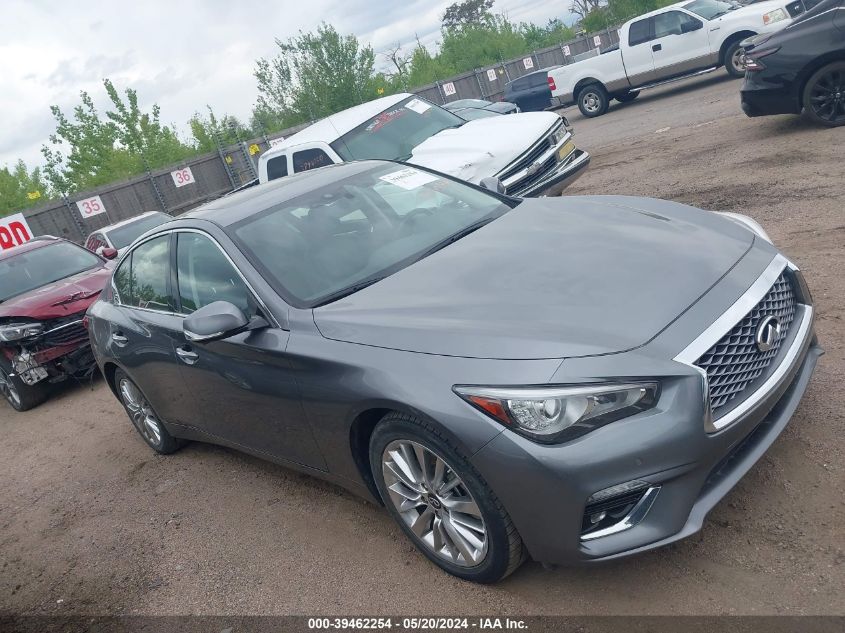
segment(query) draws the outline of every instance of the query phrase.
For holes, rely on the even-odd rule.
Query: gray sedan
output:
[[[99,366],[145,443],[160,453],[172,453],[188,440],[211,442],[242,450],[337,483],[384,506],[423,554],[452,575],[480,582],[497,582],[527,558],[550,563],[582,563],[612,559],[662,546],[697,532],[711,509],[755,463],[784,429],[806,388],[821,351],[813,333],[813,301],[801,274],[752,219],[659,200],[612,196],[515,200],[434,172],[391,162],[367,161],[308,171],[219,200],[142,236],[120,260],[110,286],[88,312],[90,333]]]

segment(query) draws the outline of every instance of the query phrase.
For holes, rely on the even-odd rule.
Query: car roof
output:
[[[62,238],[47,235],[43,236],[38,236],[24,243],[5,250],[0,250],[0,260],[7,259],[23,253],[37,249],[55,243],[69,241]]]
[[[89,236],[98,233],[108,232],[114,229],[128,225],[129,225],[143,218],[155,215],[163,215],[167,216],[167,214],[160,211],[149,211],[141,214],[100,228],[90,233]]]
[[[180,216],[179,220],[207,220],[224,227],[234,224],[254,214],[284,203],[299,196],[319,189],[338,180],[382,166],[396,164],[389,161],[370,160],[347,162],[305,171],[270,181],[231,195],[218,199]],[[398,168],[403,167],[397,163]]]
[[[319,121],[289,137],[285,138],[283,142],[277,144],[262,155],[262,159],[268,158],[285,151],[293,146],[316,142],[325,142],[329,143],[349,132],[367,120],[375,116],[389,107],[407,98],[416,96],[410,93],[399,93],[367,102],[329,116]]]

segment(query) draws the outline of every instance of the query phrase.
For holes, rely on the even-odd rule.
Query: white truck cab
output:
[[[619,46],[594,57],[550,71],[549,78],[553,103],[560,106],[576,103],[584,116],[595,117],[606,113],[611,98],[624,102],[635,99],[639,90],[724,66],[729,74],[738,78],[745,74],[745,61],[740,43],[748,37],[781,29],[791,23],[798,3],[786,4],[786,0],[769,0],[744,6],[721,0],[686,0],[630,20],[621,27]]]
[[[403,93],[368,102],[327,117],[279,143],[264,153],[259,160],[259,182],[263,183],[303,171],[352,160],[380,159],[395,160],[433,169],[477,184],[489,177],[499,179],[507,194],[525,197],[556,194],[580,175],[589,163],[590,155],[574,146],[571,129],[564,118],[549,112],[520,113],[468,121],[413,94]]]

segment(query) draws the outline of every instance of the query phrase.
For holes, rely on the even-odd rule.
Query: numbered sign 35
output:
[[[76,204],[83,218],[92,217],[106,212],[106,209],[99,196],[95,196],[79,201]]]
[[[178,188],[186,185],[195,183],[195,181],[190,167],[186,167],[170,172],[171,176],[173,179],[174,185]]]
[[[32,239],[32,233],[23,215],[20,213],[0,218],[0,250],[5,250],[24,243]]]

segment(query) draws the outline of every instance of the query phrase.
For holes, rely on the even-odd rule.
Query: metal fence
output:
[[[226,146],[218,143],[218,150],[126,181],[115,183],[43,205],[23,212],[29,226],[35,235],[51,234],[81,243],[92,232],[108,224],[127,219],[148,211],[160,210],[175,216],[221,196],[256,178],[259,155],[271,147],[271,138],[261,137]],[[571,41],[536,51],[519,58],[469,72],[419,88],[413,91],[434,103],[440,104],[467,98],[502,100],[506,83],[542,68],[572,63],[576,58],[618,44],[617,29],[608,29],[602,32],[583,36]],[[79,203],[98,195],[105,212],[86,217]],[[194,181],[178,188],[171,174],[189,166]],[[275,138],[291,135],[310,124],[306,124],[280,132]]]

